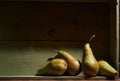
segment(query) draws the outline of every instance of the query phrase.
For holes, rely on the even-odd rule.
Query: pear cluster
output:
[[[118,77],[118,73],[116,69],[115,71],[115,67],[114,69],[107,61],[103,60],[101,60],[97,61],[93,53],[89,43],[86,43],[84,46],[83,56],[82,63],[82,69],[84,74],[90,77],[92,76],[96,76],[97,75],[109,77],[114,78]]]
[[[47,75],[45,76],[57,75],[55,76],[61,75],[65,75],[63,76],[67,75],[71,76],[78,75],[81,71],[81,65],[80,61],[67,52],[65,51],[59,50],[61,51],[58,51],[56,56],[54,58],[50,58],[48,59],[49,63],[44,67],[39,69],[38,70],[36,75],[40,76]]]
[[[84,46],[83,51],[83,55],[82,62],[81,62],[76,58],[69,53],[65,51],[61,50],[58,51],[56,56],[52,58],[50,58],[48,59],[49,63],[44,67],[39,69],[38,70],[36,75],[42,76],[43,75],[48,75],[46,76],[53,75],[57,75],[55,76],[62,75],[66,76],[64,75],[73,76],[80,74],[83,71],[84,74],[89,77],[95,76],[97,75],[109,77],[114,77],[112,78],[118,77],[118,73],[116,69],[111,66],[107,61],[103,60],[101,60],[97,61],[90,46],[90,43],[86,43]],[[91,41],[94,36],[94,35],[88,40]]]
[[[89,42],[85,44],[83,50],[84,48],[83,53],[82,64],[82,68],[83,72],[86,76],[90,76],[89,77],[98,75],[103,76],[114,78],[118,77],[118,73],[116,69],[115,71],[115,67],[114,69],[107,61],[103,60],[101,60],[97,61],[90,46],[91,39],[92,40],[95,36],[94,34],[89,40]]]

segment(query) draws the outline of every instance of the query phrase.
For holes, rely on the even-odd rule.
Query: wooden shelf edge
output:
[[[101,76],[90,77],[78,76],[0,76],[0,80],[117,80],[120,78],[116,77],[118,78],[112,78]]]
[[[79,2],[92,3],[97,3],[106,2],[110,2],[114,0],[0,0],[3,1],[35,1],[48,2]]]

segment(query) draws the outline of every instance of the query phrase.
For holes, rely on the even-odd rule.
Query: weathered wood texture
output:
[[[114,59],[119,57],[118,55],[119,55],[119,5],[115,5],[116,3],[114,3],[111,5],[111,7],[110,7],[110,57],[113,57],[111,58],[112,61]],[[116,64],[114,64],[114,66],[117,66],[117,68],[120,68],[118,67],[118,61],[119,59],[114,60],[113,63],[116,63]],[[115,47],[116,49],[114,49],[112,47]],[[115,26],[116,28],[114,28]],[[115,53],[113,54],[113,53]],[[115,55],[114,54],[115,54]]]
[[[109,6],[106,4],[90,4],[70,3],[46,3],[28,2],[29,3],[21,2],[12,2],[14,3],[8,2],[10,3],[0,3],[0,11],[3,13],[0,13],[0,18],[1,16],[0,23],[0,39],[1,41],[8,40],[55,40],[82,41],[88,41],[88,36],[89,38],[92,34],[96,34],[96,36],[95,41],[102,42],[108,42],[109,40]]]

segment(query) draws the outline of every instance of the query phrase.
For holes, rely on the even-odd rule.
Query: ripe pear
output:
[[[81,71],[81,64],[79,60],[78,60],[70,54],[68,52],[62,50],[58,51],[58,55],[55,57],[58,58],[56,57],[64,59],[67,63],[68,67],[67,66],[67,70],[65,74],[66,75],[78,75]]]
[[[83,73],[87,75],[88,76],[93,76],[97,75],[97,74],[99,70],[99,65],[93,53],[89,43],[86,43],[84,46],[83,56],[82,61],[82,67]]]
[[[67,69],[67,64],[65,60],[63,59],[57,58],[53,58],[55,59],[51,59],[49,63],[44,67],[39,69],[38,70],[36,75],[39,76],[43,76],[44,75],[48,76],[52,75],[56,75],[56,76],[64,74],[64,73]]]
[[[102,60],[98,61],[100,69],[99,67],[99,71],[98,74],[101,75],[111,77],[117,77],[118,76],[118,72],[106,61],[105,60]]]

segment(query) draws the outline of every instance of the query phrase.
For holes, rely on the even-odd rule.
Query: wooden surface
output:
[[[1,81],[120,81],[120,80],[0,80]]]
[[[55,41],[59,40],[64,41],[88,41],[88,39],[92,34],[96,34],[96,38],[93,40],[96,42],[109,42],[109,13],[110,15],[109,5],[107,4],[91,4],[71,3],[48,3],[30,2],[26,3],[24,2],[2,3],[1,1],[0,6],[0,11],[3,13],[0,13],[0,23],[1,21],[0,28],[0,41],[25,41],[37,41],[41,40],[43,41],[47,40],[48,41]]]
[[[43,1],[44,2],[50,1],[50,2],[55,1],[55,2],[87,2],[88,3],[112,2],[113,0],[7,0],[7,1]],[[1,0],[1,1],[4,1],[4,0]],[[5,1],[6,1],[6,0]]]
[[[120,79],[116,79],[118,80],[0,80],[1,81],[120,81]]]

